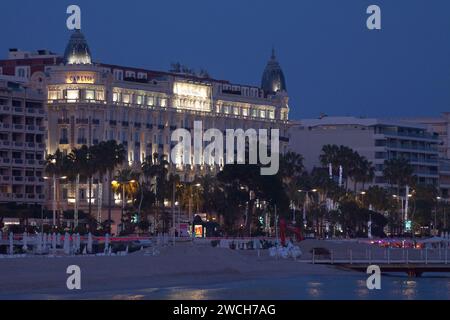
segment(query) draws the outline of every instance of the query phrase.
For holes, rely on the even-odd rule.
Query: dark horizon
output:
[[[206,68],[212,78],[226,80],[235,83],[259,86],[264,68],[271,54],[271,47],[275,46],[278,60],[285,73],[291,108],[290,119],[314,118],[323,113],[337,116],[392,117],[436,116],[450,107],[450,22],[446,14],[450,9],[449,1],[437,0],[430,5],[424,0],[375,1],[382,9],[382,31],[369,31],[366,27],[366,9],[374,1],[350,0],[340,4],[332,0],[308,1],[280,1],[275,7],[271,1],[263,0],[255,4],[232,0],[221,6],[206,0],[191,2],[174,0],[167,2],[142,2],[135,0],[119,3],[96,2],[81,0],[75,2],[42,0],[38,2],[26,0],[19,3],[2,3],[2,11],[6,13],[0,24],[5,31],[0,46],[0,55],[5,59],[9,48],[18,48],[29,52],[46,48],[62,55],[70,33],[65,26],[67,5],[78,4],[82,11],[82,30],[88,41],[95,61],[104,63],[162,71],[168,71],[172,62],[179,62],[195,69]]]

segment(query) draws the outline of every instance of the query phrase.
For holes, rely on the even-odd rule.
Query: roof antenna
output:
[[[276,59],[275,54],[275,48],[273,44],[272,46],[272,52],[271,59],[274,60]]]

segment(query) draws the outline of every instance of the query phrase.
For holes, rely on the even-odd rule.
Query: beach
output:
[[[268,281],[274,279],[349,279],[361,285],[365,284],[366,274],[342,269],[331,265],[311,264],[309,250],[314,247],[325,247],[343,254],[351,248],[356,254],[364,255],[367,251],[368,245],[359,242],[306,240],[299,244],[304,254],[300,260],[276,258],[269,255],[268,250],[261,250],[259,256],[257,250],[234,250],[223,248],[215,248],[205,243],[178,243],[174,246],[158,247],[159,254],[152,255],[153,249],[149,248],[123,256],[89,256],[51,257],[39,256],[0,260],[0,299],[127,299],[136,297],[132,292],[146,292],[137,296],[143,298],[166,298],[166,296],[151,293],[163,288],[179,288],[174,292],[183,292],[183,288],[212,287],[220,284],[220,287],[251,281]],[[67,277],[66,270],[69,265],[78,265],[81,270],[81,290],[68,290],[66,286]],[[273,290],[284,290],[275,283]],[[181,298],[196,299],[191,294]],[[380,254],[384,251],[380,247]]]

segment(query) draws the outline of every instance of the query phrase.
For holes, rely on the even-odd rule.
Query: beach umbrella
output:
[[[81,252],[81,238],[79,233],[77,233],[76,236],[76,250],[77,252]]]
[[[13,234],[14,233],[10,232],[9,237],[9,254],[13,255],[14,253],[13,238]]]
[[[54,232],[52,235],[52,239],[51,244],[52,242],[52,248],[55,253],[56,250],[56,241],[57,243],[56,239],[56,235]]]
[[[36,242],[36,252],[41,253],[42,251],[42,236],[39,232],[37,235]]]
[[[46,252],[47,248],[47,244],[48,242],[47,235],[45,234],[43,234],[43,252]]]
[[[57,239],[56,240],[57,246],[61,246],[61,235],[59,232],[57,235]]]
[[[23,239],[23,244],[22,248],[25,252],[27,249],[27,233],[25,232],[23,233],[23,237],[22,241]]]
[[[67,233],[65,233],[63,247],[64,253],[68,255],[70,254],[70,235]]]
[[[88,253],[92,253],[92,251],[93,247],[92,249],[93,242],[92,235],[89,231],[87,245],[87,251]]]
[[[105,237],[105,253],[107,253],[109,248],[109,234],[106,234]]]

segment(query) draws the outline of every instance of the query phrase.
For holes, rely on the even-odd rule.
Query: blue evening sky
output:
[[[379,116],[383,117],[436,115],[450,108],[450,0],[264,0],[253,1],[247,0],[145,0],[110,1],[88,0],[23,0],[19,1],[2,1],[0,5],[1,18],[0,55],[5,58],[8,48],[31,50],[46,48],[62,54],[69,36],[65,23],[68,4],[78,4],[82,10],[82,30],[86,36],[96,61],[167,71],[171,62],[178,61],[193,68],[205,68],[214,78],[230,80],[237,83],[258,85],[273,44],[285,74],[290,98],[291,118],[317,117],[321,112],[332,115]],[[366,8],[373,3],[382,8],[382,31],[369,31],[366,27]]]

